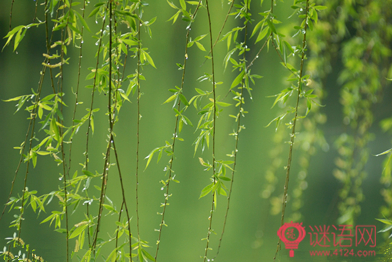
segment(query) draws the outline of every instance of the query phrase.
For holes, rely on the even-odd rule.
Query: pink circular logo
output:
[[[302,227],[302,223],[294,223],[291,221],[290,223],[286,223],[280,227],[278,231],[277,232],[278,237],[284,242],[285,246],[286,249],[290,249],[289,254],[290,257],[294,257],[294,250],[292,249],[298,249],[298,245],[304,238],[306,233],[304,227]]]

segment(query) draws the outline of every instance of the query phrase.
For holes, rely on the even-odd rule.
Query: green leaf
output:
[[[269,30],[269,27],[265,27],[259,34],[255,42],[256,43],[262,40],[267,34]]]
[[[155,69],[156,67],[150,55],[146,52],[144,52],[145,55],[147,60],[151,66],[152,65]]]
[[[291,53],[294,53],[294,49],[292,47],[287,41],[283,41],[287,48],[289,49]]]
[[[188,4],[195,5],[199,5],[199,1],[187,1]]]
[[[183,10],[186,10],[186,5],[185,0],[180,0],[180,4]]]
[[[56,113],[61,120],[64,120],[63,116],[60,110],[56,107],[55,109]]]
[[[225,190],[220,186],[218,188],[218,192],[220,195],[227,196],[227,194]]]
[[[116,261],[117,255],[117,248],[113,250],[111,251],[113,252],[111,252],[106,260],[106,262],[112,262]]]
[[[7,100],[3,100],[3,102],[7,102],[16,101],[25,96],[17,96],[19,97],[15,97]]]
[[[383,223],[388,225],[392,225],[392,220],[386,219],[375,219]]]
[[[383,229],[378,231],[378,233],[383,233],[388,231],[392,229],[392,225],[391,225],[387,226],[387,227]]]
[[[94,121],[94,115],[91,115],[91,123],[90,121],[91,125],[92,132],[94,135],[94,126],[95,128]]]
[[[226,107],[231,106],[231,104],[223,102],[218,102],[218,101],[215,103],[221,106]]]
[[[198,88],[195,88],[196,91],[201,95],[205,95],[206,93],[202,90]]]
[[[206,35],[206,34],[202,35],[201,35],[195,38],[194,41],[197,42],[203,39]]]
[[[242,80],[244,76],[245,71],[243,70],[234,80],[232,83],[231,88],[229,89],[231,89],[238,85]]]
[[[60,136],[58,128],[56,122],[55,117],[52,117],[51,126],[51,130],[54,134],[56,141],[59,141],[60,140]]]
[[[93,16],[99,11],[100,7],[99,5],[98,7],[97,7],[94,9],[93,10],[89,15],[88,17],[92,17]]]
[[[168,103],[172,101],[177,98],[178,94],[175,94],[171,96],[162,104]]]
[[[214,185],[214,183],[213,183],[211,184],[210,184],[204,188],[201,192],[199,199],[205,196],[213,189]]]
[[[204,47],[201,43],[197,42],[195,42],[198,48],[202,51],[206,51]]]
[[[86,176],[91,177],[95,176],[94,175],[93,173],[87,170],[83,170],[83,172]]]
[[[269,27],[273,33],[277,34],[274,24],[268,19],[266,20],[267,22]]]
[[[116,209],[112,206],[107,204],[102,204],[103,208],[104,207],[111,212],[118,213]]]
[[[7,42],[6,43],[3,47],[3,49],[7,46],[14,36],[14,35],[17,31],[21,30],[23,30],[21,29],[25,27],[22,25],[20,26],[18,26],[13,29],[9,32],[8,33],[4,38],[8,38]]]
[[[157,148],[153,149],[150,153],[145,159],[148,159],[145,169],[147,168],[153,157],[154,153],[156,153],[159,149],[160,148]]]
[[[312,106],[311,99],[307,99],[307,112],[305,113],[308,113],[310,111]]]
[[[138,251],[139,261],[141,262],[145,261],[144,260],[142,253],[142,249],[139,243]]]
[[[379,156],[387,154],[391,152],[392,150],[392,148],[389,149],[381,153],[376,155],[377,156]]]
[[[42,221],[41,224],[46,222],[52,219],[54,219],[55,214],[53,212],[52,214]]]
[[[34,169],[35,168],[37,163],[37,155],[34,151],[33,153],[32,151],[31,156],[33,164]]]
[[[36,204],[36,199],[34,195],[31,195],[30,200],[30,204],[34,212],[36,212],[37,202]]]
[[[144,256],[145,257],[150,260],[152,261],[156,261],[155,260],[145,249],[142,249],[142,252]]]
[[[263,21],[261,21],[257,23],[253,30],[250,38],[252,38],[255,33],[256,33],[258,29],[262,24]]]
[[[189,124],[191,126],[193,126],[192,122],[184,115],[183,116],[183,120],[184,118],[188,125]]]
[[[315,6],[313,7],[317,10],[323,10],[327,9],[327,6]]]
[[[76,237],[80,235],[85,229],[88,225],[89,224],[84,224],[80,226],[75,229],[69,237],[69,239],[75,238]]]
[[[81,16],[78,12],[74,11],[74,13],[75,13],[82,24],[90,33],[91,31],[88,25],[85,21],[82,15]]]
[[[167,0],[168,4],[173,8],[176,9],[180,9],[176,6],[171,2],[170,2]]]
[[[178,17],[181,12],[181,10],[178,10],[177,13],[172,16],[168,21],[173,20],[173,25],[175,23]]]
[[[27,30],[25,29],[20,29],[15,37],[14,47],[14,51],[16,50],[19,44],[24,37]]]
[[[179,94],[179,99],[180,97],[181,102],[187,106],[189,106],[189,103],[183,94]]]

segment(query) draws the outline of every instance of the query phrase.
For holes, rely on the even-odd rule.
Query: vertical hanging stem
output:
[[[110,151],[112,142],[113,134],[113,124],[111,108],[111,104],[112,96],[111,98],[112,88],[112,0],[108,0],[109,16],[109,82],[108,101],[109,133],[110,131],[109,139],[105,156],[104,169],[103,167],[102,181],[100,198],[99,203],[99,209],[98,213],[97,224],[93,241],[92,246],[93,251],[95,252],[96,244],[99,232],[100,225],[102,214],[103,205],[104,199],[107,183],[108,170],[110,163]],[[95,84],[95,78],[94,81]],[[91,110],[90,113],[91,115]]]
[[[172,154],[170,161],[169,174],[166,186],[166,196],[170,195],[169,194],[169,189],[170,183],[172,176],[172,170],[173,164],[175,157],[174,158],[175,143],[177,139],[177,132],[179,120],[179,115],[177,115],[175,125],[174,132],[173,141],[171,146]],[[186,35],[185,53],[183,66],[180,92],[182,93],[183,91],[185,76],[187,60],[188,45],[190,37],[190,27],[191,29],[190,25]],[[166,212],[166,208],[168,200],[167,196],[166,198],[165,196],[165,201],[163,206],[162,217],[159,229],[159,232],[155,257],[155,262],[157,261],[157,258],[159,250],[161,238],[162,231],[164,223],[164,219]],[[201,4],[201,0],[199,0],[199,2],[192,16],[192,18],[194,18]],[[177,110],[180,111],[181,101],[179,98],[177,106]]]
[[[208,0],[206,0],[206,6],[208,18],[209,25],[210,41],[211,56],[212,76],[213,101],[213,123],[212,146],[212,163],[213,175],[213,179],[214,185],[216,182],[216,177],[215,179],[216,173],[215,164],[216,160],[215,155],[215,148],[216,114],[216,94],[215,85],[214,62],[212,32],[211,17],[210,13]],[[214,208],[216,195],[216,194],[215,190],[212,195],[212,204],[210,212],[209,221],[209,225],[207,237],[206,241],[207,241],[206,245],[204,258],[204,262],[207,260],[207,253],[208,255],[210,237],[211,233]]]
[[[286,209],[289,178],[291,168],[292,156],[292,152],[294,144],[295,135],[295,131],[297,119],[299,103],[300,94],[302,89],[302,83],[303,69],[305,53],[306,41],[307,24],[309,5],[309,0],[306,0],[306,8],[305,12],[306,12],[305,20],[304,33],[302,45],[302,52],[300,68],[300,73],[298,83],[297,97],[295,111],[295,115],[293,121],[293,125],[292,129],[291,136],[289,151],[288,161],[286,169],[286,176],[284,188],[284,193],[282,199],[282,206],[281,227],[284,223],[285,209]],[[279,238],[277,245],[277,249],[274,258],[274,262],[280,249],[281,241]]]
[[[79,54],[78,69],[77,83],[75,95],[75,101],[72,120],[72,124],[74,124],[75,123],[77,108],[79,96],[79,90],[80,82],[81,68],[83,49],[83,37],[84,27],[82,27],[81,30],[81,37]],[[73,135],[70,140],[69,151],[68,169],[67,173],[68,177],[71,168],[72,152],[72,147]],[[83,3],[83,8],[82,17],[84,18],[85,16],[86,0],[84,0]],[[88,218],[89,216],[89,204],[87,201],[86,206],[86,214]],[[88,229],[87,231],[87,235],[89,247],[91,246],[90,239],[90,233]],[[85,190],[86,198],[88,198],[88,195],[87,190]],[[75,127],[73,127],[74,131]],[[87,167],[87,163],[86,161],[86,165]]]
[[[67,201],[68,203],[67,181],[66,166],[64,148],[64,141],[62,124],[59,128],[60,137],[61,141],[61,151],[62,159],[63,175],[64,197],[65,224],[66,234],[66,261],[68,262],[69,260],[69,227],[68,210]],[[60,62],[61,60],[60,69],[59,90],[60,93],[63,93],[63,69],[64,51],[64,47],[62,44],[61,49],[61,55]],[[65,40],[66,35],[63,28],[61,31],[61,38],[63,44]],[[72,5],[72,0],[70,0],[69,3],[69,10],[71,9]],[[63,105],[60,102],[60,111],[62,112]],[[69,16],[67,19],[66,27],[68,26],[69,20]],[[62,123],[61,119],[57,116],[58,121]],[[63,8],[63,16],[65,12]],[[71,158],[71,156],[68,157]]]
[[[122,211],[124,206],[125,206],[126,214],[128,223],[127,224],[129,233],[128,238],[129,238],[130,256],[131,262],[132,260],[132,254],[131,256],[132,250],[131,232],[130,223],[130,217],[129,212],[126,201],[124,185],[121,171],[120,167],[119,158],[117,152],[116,146],[114,141],[114,137],[112,135],[111,138],[113,142],[113,150],[115,154],[116,162],[118,170],[121,188],[122,194],[122,204],[120,210],[120,212],[118,222],[120,222]],[[116,249],[118,245],[118,233],[117,231],[116,238]]]
[[[11,31],[12,27],[12,19],[13,5],[15,0],[12,0],[11,3],[10,13],[9,26],[9,31]]]
[[[106,20],[104,16],[102,23],[102,27],[100,31],[101,33],[100,35],[98,48],[97,53],[97,58],[96,63],[95,72],[93,80],[93,88],[91,94],[91,101],[90,105],[88,121],[88,125],[86,135],[86,141],[85,160],[85,164],[84,168],[87,172],[88,170],[89,158],[89,136],[91,128],[91,122],[93,110],[94,100],[94,96],[96,87],[99,63],[99,54],[101,49],[103,33]],[[91,243],[89,229],[87,230],[88,234],[88,238],[89,246],[90,248],[94,246],[95,246],[95,241],[93,238],[93,243]],[[89,208],[90,204],[88,202],[86,207],[87,211],[87,215],[89,218]],[[104,176],[106,168],[106,162],[103,173],[103,177]],[[86,196],[87,194],[87,189],[86,191]]]
[[[136,129],[137,135],[136,156],[136,170],[135,177],[136,181],[135,185],[136,201],[136,208],[137,230],[137,238],[140,246],[140,235],[139,214],[139,205],[138,186],[139,182],[138,182],[139,160],[139,146],[140,138],[139,134],[140,128],[140,64],[141,42],[140,33],[141,23],[138,18],[138,43],[137,64],[137,125]],[[141,8],[141,5],[139,5],[139,8]]]
[[[232,191],[237,161],[238,144],[239,138],[239,134],[241,130],[241,117],[243,109],[242,110],[243,102],[243,90],[246,88],[244,78],[242,79],[240,96],[239,100],[240,100],[238,116],[236,120],[237,122],[237,126],[235,138],[234,160],[231,179],[226,211],[224,219],[222,232],[219,241],[217,252],[214,258],[214,259],[218,256],[220,249],[223,237],[225,230],[227,219],[229,211]],[[246,19],[245,24],[245,34],[243,43],[244,49],[243,55],[244,65],[245,75],[247,70],[246,61],[246,48],[247,38],[248,22]],[[249,2],[245,1],[246,8],[246,12],[248,12],[248,3]]]

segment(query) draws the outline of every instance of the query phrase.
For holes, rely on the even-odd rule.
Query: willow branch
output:
[[[231,197],[236,167],[237,162],[238,144],[239,138],[239,134],[241,130],[241,117],[243,113],[243,90],[246,88],[244,78],[243,78],[241,82],[241,86],[239,110],[237,120],[236,118],[237,123],[237,127],[235,135],[235,141],[234,160],[232,172],[229,192],[228,197],[227,206],[224,219],[222,232],[221,235],[218,246],[217,252],[214,258],[215,259],[218,255],[220,250],[225,229],[230,206]],[[247,72],[246,61],[246,47],[247,39],[248,21],[245,21],[245,33],[243,47],[244,45],[243,59],[244,63],[244,67],[245,73]],[[248,2],[245,2],[246,8],[246,12],[248,12]]]
[[[306,14],[305,21],[304,34],[302,44],[302,53],[300,69],[300,73],[298,83],[297,98],[295,110],[295,115],[293,121],[293,125],[291,135],[290,145],[289,150],[288,163],[286,167],[286,178],[284,188],[284,193],[282,199],[282,206],[281,227],[284,223],[284,219],[287,200],[287,194],[288,190],[289,178],[291,168],[292,156],[292,152],[294,144],[295,134],[296,123],[297,121],[298,109],[302,83],[303,69],[305,53],[306,43],[307,23],[309,7],[309,0],[307,0],[306,3],[306,11],[305,9]],[[279,238],[276,252],[274,258],[274,262],[280,249],[281,241]]]
[[[208,0],[206,0],[206,6],[208,18],[210,38],[211,57],[212,75],[213,102],[213,123],[212,146],[212,161],[213,177],[213,181],[214,185],[217,181],[216,180],[216,160],[215,156],[216,150],[215,152],[216,124],[216,89],[215,91],[216,84],[215,82],[214,63],[213,45],[212,40],[212,31],[211,18]],[[205,253],[204,258],[204,262],[207,260],[207,256],[209,248],[209,244],[212,226],[213,215],[216,195],[215,196],[216,192],[214,191],[212,195],[212,204],[210,212],[209,221],[209,225],[206,243]]]

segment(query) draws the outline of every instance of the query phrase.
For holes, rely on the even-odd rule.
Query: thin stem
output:
[[[64,196],[65,221],[66,227],[66,261],[68,262],[69,260],[69,228],[68,209],[67,204],[68,200],[67,183],[66,164],[65,159],[64,146],[63,127],[62,129],[63,124],[58,115],[57,118],[59,122],[60,120],[62,124],[59,128],[59,130],[61,141],[61,150],[62,158],[63,174]],[[63,93],[63,69],[64,51],[64,47],[62,44],[61,51],[61,55],[60,62],[61,60],[60,69],[60,77],[59,81],[60,85],[60,93]],[[65,41],[65,38],[64,29],[61,30],[61,35],[62,43],[66,42]],[[72,6],[72,0],[70,0],[69,5],[69,10],[71,10]],[[62,113],[63,106],[64,105],[60,104],[60,110]],[[69,20],[69,16],[67,19],[66,27],[68,26]],[[63,16],[65,12],[63,8]],[[71,158],[69,155],[69,159]]]
[[[12,19],[13,5],[15,0],[12,0],[11,3],[10,13],[9,26],[9,31],[11,31],[12,27]]]
[[[78,104],[80,82],[81,68],[83,49],[83,36],[84,28],[82,25],[81,32],[80,49],[79,53],[78,70],[77,83],[75,95],[75,101],[72,119],[72,126],[75,122],[77,109]],[[70,142],[69,151],[69,155],[68,168],[67,175],[69,176],[71,165],[72,155],[73,135],[71,135]],[[85,15],[86,1],[87,0],[84,0],[83,3],[82,14],[83,19]],[[87,230],[87,236],[89,247],[91,246],[90,231],[91,230]],[[87,200],[86,207],[86,212],[88,218],[89,216],[89,207],[90,205]],[[88,195],[87,190],[85,190],[86,198],[88,198]],[[72,134],[74,133],[75,127],[74,125],[72,129]]]
[[[76,89],[75,96],[75,101],[72,119],[72,126],[74,123],[74,121],[76,117],[77,108],[78,104],[79,92],[80,81],[81,69],[82,58],[83,50],[83,35],[84,29],[83,25],[80,31],[81,31],[81,35],[80,47],[78,65],[78,72]],[[71,162],[72,156],[71,158],[73,136],[71,136],[70,141],[69,153],[68,170],[68,176],[71,168]],[[86,2],[86,0],[84,0],[83,3],[83,9],[82,16],[84,19],[85,14]],[[73,126],[72,131],[76,130]]]
[[[36,2],[35,5],[34,17],[33,18],[33,24],[35,22],[37,14],[38,2],[39,1],[34,1]]]
[[[218,42],[220,38],[221,34],[222,33],[224,28],[226,24],[231,11],[235,1],[233,0],[231,3],[231,4],[227,13],[223,24],[213,45],[213,49]],[[212,49],[211,49],[209,53],[210,55]],[[208,60],[206,59],[203,64]]]
[[[137,123],[136,132],[137,132],[136,157],[136,170],[135,177],[136,181],[135,185],[136,201],[136,208],[137,230],[137,236],[139,244],[140,246],[140,234],[139,213],[139,203],[138,188],[139,182],[138,178],[139,166],[139,152],[140,132],[139,134],[140,128],[140,63],[141,43],[140,32],[141,24],[139,20],[137,20],[138,22],[138,43],[137,64],[137,120],[136,118]],[[141,8],[141,6],[138,7]]]
[[[33,122],[33,118],[31,118],[29,122],[29,124],[28,129],[26,133],[24,142],[22,148],[20,152],[21,157],[20,157],[18,165],[15,171],[15,173],[14,177],[12,181],[11,187],[6,203],[8,203],[12,194],[13,190],[17,175],[24,158],[24,153],[27,143],[31,127]],[[2,213],[0,217],[0,222],[1,220],[7,207],[7,205],[5,205],[3,209]],[[41,77],[40,83],[42,83],[43,78],[43,74]],[[45,66],[44,68],[46,68]]]
[[[88,158],[89,152],[89,137],[91,126],[91,120],[93,112],[94,96],[96,88],[98,71],[99,65],[99,54],[101,50],[102,44],[103,33],[106,20],[106,16],[104,16],[103,19],[102,27],[100,31],[101,32],[99,40],[98,48],[97,53],[97,59],[96,63],[95,72],[93,80],[93,87],[91,95],[91,102],[89,112],[88,122],[88,126],[86,134],[86,147],[85,154],[86,158],[85,163],[85,170],[88,170],[89,156]]]
[[[97,224],[96,229],[94,235],[92,246],[93,251],[95,252],[96,244],[99,232],[101,221],[103,206],[104,199],[107,181],[107,177],[110,155],[111,142],[109,141],[108,143],[106,152],[102,178],[101,191],[99,203],[99,208],[98,213]]]
[[[268,42],[272,37],[272,43],[273,41],[273,33],[272,31],[262,46],[259,50],[255,57],[252,60],[247,67],[247,70],[249,70],[249,69],[253,64],[255,60],[259,57],[259,55],[264,48]],[[274,0],[271,0],[270,13],[273,13],[274,7]]]
[[[172,152],[172,156],[169,162],[170,162],[169,173],[168,179],[166,185],[166,196],[170,195],[169,194],[169,188],[173,170],[172,169],[174,160],[175,144],[177,136],[177,132],[179,120],[179,115],[177,115],[176,118],[174,132],[173,141],[171,147]],[[164,223],[164,218],[166,213],[166,209],[168,201],[168,197],[165,197],[164,205],[163,206],[162,217],[159,229],[159,232],[155,257],[155,262],[157,261],[158,254],[161,240],[161,236]],[[185,75],[187,60],[188,55],[187,55],[190,30],[187,30],[185,48],[185,53],[183,67],[183,71],[182,76],[180,94],[181,92],[182,94],[184,85]],[[192,16],[192,18],[194,18],[201,4],[201,0],[200,0]],[[179,98],[177,105],[177,110],[180,111],[181,101]]]
[[[119,219],[119,223],[120,221],[121,215],[123,208],[124,205],[125,207],[127,218],[127,224],[129,233],[128,238],[129,236],[129,243],[131,262],[132,260],[132,254],[131,256],[132,250],[131,232],[130,223],[130,217],[126,201],[124,185],[121,171],[120,166],[119,159],[116,148],[113,135],[112,136],[111,138],[113,142],[113,149],[115,154],[116,162],[118,170],[120,182],[122,193],[122,203],[120,211]],[[116,237],[116,246],[117,248],[118,235]]]
[[[244,79],[243,77],[241,84],[240,100],[238,116],[236,120],[237,122],[237,126],[235,138],[235,139],[234,162],[232,172],[229,192],[228,197],[227,206],[224,220],[223,225],[223,227],[216,254],[214,258],[214,259],[218,256],[220,249],[227,221],[230,205],[232,191],[234,179],[235,172],[236,170],[237,158],[238,148],[239,134],[241,130],[241,117],[243,113],[243,107],[242,109],[243,103],[243,90],[246,88]],[[246,47],[247,39],[248,21],[245,21],[245,33],[243,46],[244,46],[243,58],[244,62],[244,67],[245,73],[247,72],[246,61]],[[250,4],[246,1],[245,3],[246,7],[246,12],[248,12],[248,4]]]
[[[24,206],[25,192],[27,184],[27,179],[29,171],[29,167],[30,161],[28,161],[26,167],[26,171],[24,179],[23,193],[21,203],[21,216],[19,224],[18,237],[20,238],[21,234],[22,224],[23,219],[22,218],[24,211]],[[33,111],[31,114],[31,118],[32,124],[31,133],[28,151],[29,152],[31,151],[33,139],[35,131],[35,125],[37,113],[36,112],[38,107],[34,107]],[[35,104],[37,104],[40,98],[41,93],[42,89],[43,81],[46,70],[46,67],[44,66],[41,77],[36,98],[35,100]],[[46,26],[46,40],[47,48],[50,48],[48,34],[48,13],[47,11],[45,24]],[[50,72],[52,87],[54,91],[54,88],[53,77],[51,69],[50,68]],[[48,7],[48,0],[46,0],[45,3],[45,9],[49,8]],[[45,61],[50,61],[47,59],[45,59]],[[13,5],[13,0],[12,3]],[[16,174],[15,177],[16,179]]]
[[[115,247],[117,250],[119,237],[118,234],[119,236],[119,230],[118,232],[119,227],[117,224],[117,229],[115,241]],[[123,200],[120,208],[119,216],[117,222],[120,223],[121,221],[121,217],[123,212],[122,212],[124,204],[124,202]],[[117,255],[115,260],[116,262],[117,260]],[[122,181],[121,182],[122,184]]]
[[[215,84],[214,61],[213,48],[212,35],[211,14],[210,16],[209,4],[208,0],[206,0],[206,6],[208,18],[209,25],[210,41],[211,55],[212,77],[213,100],[213,123],[212,146],[212,158],[213,180],[214,185],[216,182],[216,175],[215,162],[216,160],[215,155],[216,121],[216,95]],[[209,226],[208,230],[206,247],[205,249],[204,262],[207,260],[207,257],[212,226],[213,215],[216,195],[215,196],[216,192],[214,191],[212,195],[212,204],[210,212],[209,221]]]
[[[292,154],[295,136],[295,131],[297,119],[299,102],[300,95],[301,91],[302,81],[303,69],[305,53],[306,42],[307,24],[308,15],[309,7],[309,0],[306,0],[306,11],[304,33],[302,45],[302,53],[300,69],[300,73],[298,83],[297,98],[295,110],[295,115],[293,121],[289,151],[288,162],[286,169],[286,178],[284,188],[284,192],[282,200],[282,206],[281,227],[284,223],[284,218],[287,201],[287,194],[288,190],[289,178],[291,168]],[[280,249],[281,241],[280,238],[277,244],[277,249],[274,258],[274,262]]]
[[[110,13],[109,18],[109,82],[108,107],[109,127],[110,137],[108,142],[107,149],[105,156],[105,160],[102,178],[101,190],[98,215],[97,224],[96,228],[93,242],[92,247],[95,253],[96,244],[99,232],[100,225],[102,214],[104,198],[106,190],[107,185],[108,173],[110,158],[110,151],[112,142],[113,134],[113,125],[111,108],[111,104],[112,96],[111,98],[112,88],[112,1],[110,0],[108,1],[109,13]]]
[[[86,135],[86,143],[85,158],[86,156],[85,163],[85,170],[88,171],[89,155],[89,136],[91,128],[91,122],[93,110],[94,98],[96,87],[98,70],[99,66],[99,54],[101,49],[102,43],[103,33],[106,20],[105,17],[103,18],[102,27],[100,31],[101,33],[100,35],[98,48],[97,53],[97,58],[94,77],[93,80],[93,88],[91,94],[91,101],[90,105],[88,121],[88,125]],[[89,246],[92,247],[90,239],[90,234],[88,229],[88,238]],[[87,211],[87,215],[89,216],[89,204],[88,202],[86,207]],[[106,170],[106,162],[105,164],[104,171],[103,176]],[[87,194],[87,189],[86,191],[86,196]]]

